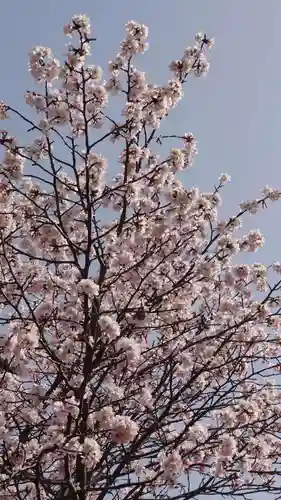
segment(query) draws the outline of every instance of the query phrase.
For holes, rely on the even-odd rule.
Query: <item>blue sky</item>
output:
[[[161,84],[169,78],[168,64],[172,59],[180,57],[185,47],[191,43],[195,33],[202,30],[215,37],[216,43],[210,54],[211,70],[207,78],[189,80],[185,90],[185,99],[171,115],[165,126],[165,133],[179,133],[190,131],[197,137],[200,154],[196,160],[196,167],[185,176],[185,185],[198,185],[204,189],[211,188],[220,172],[228,171],[233,180],[224,190],[224,211],[233,213],[240,201],[257,196],[265,184],[281,188],[280,164],[281,78],[281,67],[279,61],[281,0],[236,0],[232,2],[223,0],[143,0],[138,2],[133,0],[105,0],[98,2],[87,0],[61,2],[53,0],[30,0],[25,2],[10,0],[1,4],[1,21],[0,42],[1,72],[0,97],[17,107],[24,109],[24,92],[33,87],[28,71],[27,53],[36,44],[51,46],[58,57],[63,55],[66,41],[62,33],[62,26],[76,13],[87,13],[91,18],[95,33],[99,39],[93,50],[93,61],[106,68],[108,60],[114,56],[123,37],[125,21],[132,19],[147,24],[150,29],[149,39],[150,49],[140,61],[141,68],[145,69],[153,82]],[[265,233],[266,246],[255,259],[266,261],[281,259],[281,238],[278,225],[281,212],[281,204],[276,204],[257,217],[247,221],[246,227],[258,227]],[[14,121],[13,130],[18,131],[18,124]]]

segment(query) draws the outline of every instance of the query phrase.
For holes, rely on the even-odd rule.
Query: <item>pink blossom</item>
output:
[[[164,474],[164,478],[169,480],[172,481],[183,472],[184,466],[182,458],[180,454],[177,450],[173,450],[171,453],[166,456],[162,458],[161,463],[163,470]]]
[[[91,298],[98,295],[99,293],[99,286],[93,280],[89,279],[83,279],[79,282],[78,286],[79,290],[87,295]]]
[[[114,422],[111,433],[111,438],[114,443],[119,444],[127,444],[131,441],[137,436],[139,429],[138,424],[132,420],[129,416],[125,416],[115,415]]]
[[[114,426],[115,422],[115,415],[113,410],[111,406],[107,406],[98,411],[95,415],[95,417],[101,427],[101,428],[106,430],[110,429]]]
[[[231,436],[224,436],[222,440],[222,444],[220,450],[220,456],[230,461],[237,452],[237,444],[235,439]]]
[[[0,119],[2,120],[6,120],[8,117],[8,111],[7,107],[3,101],[0,101]]]
[[[100,447],[96,440],[91,438],[85,438],[82,449],[83,453],[85,456],[85,462],[88,468],[93,467],[98,463],[101,458],[101,452]]]
[[[116,320],[110,316],[104,315],[106,316],[101,316],[99,320],[99,325],[103,334],[109,340],[113,340],[120,336],[120,327]]]

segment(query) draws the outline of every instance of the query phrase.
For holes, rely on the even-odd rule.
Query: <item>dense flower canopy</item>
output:
[[[0,371],[0,496],[4,499],[36,500],[55,499],[101,500],[107,498],[130,500],[145,499],[187,499],[207,495],[249,496],[255,492],[280,492],[276,478],[280,470],[281,394],[277,383],[281,355],[281,263],[267,267],[259,263],[243,265],[235,259],[239,252],[256,252],[265,242],[258,229],[241,236],[241,218],[245,213],[254,214],[281,197],[278,190],[266,186],[257,200],[242,202],[237,215],[223,222],[219,217],[220,191],[230,179],[224,172],[212,193],[185,187],[178,174],[190,168],[197,153],[196,140],[191,133],[176,132],[170,136],[160,135],[160,125],[183,96],[183,87],[188,77],[205,75],[209,68],[207,53],[214,41],[198,32],[194,45],[186,48],[181,59],[170,62],[171,80],[161,87],[148,83],[146,74],[135,67],[133,57],[148,50],[148,28],[131,20],[126,26],[126,35],[103,80],[102,68],[87,63],[93,41],[88,17],[78,14],[64,28],[64,33],[71,38],[65,62],[61,63],[47,47],[37,46],[29,53],[29,66],[38,88],[25,94],[34,118],[29,118],[8,104],[0,102],[1,120],[23,119],[33,137],[25,146],[5,128],[0,133],[3,154],[0,169]],[[110,141],[116,148],[115,178],[108,174],[108,159],[101,154],[100,147]],[[122,107],[118,123],[109,114],[109,100],[117,94]],[[154,153],[163,142],[171,139],[176,143],[167,156]],[[268,272],[275,278],[275,285],[269,285]]]

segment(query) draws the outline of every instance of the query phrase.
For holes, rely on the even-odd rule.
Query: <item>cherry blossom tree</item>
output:
[[[226,221],[219,218],[220,193],[229,176],[222,173],[214,190],[207,193],[184,187],[178,175],[191,167],[197,151],[193,134],[176,131],[170,136],[161,135],[160,126],[182,97],[186,79],[203,75],[208,71],[207,53],[214,41],[199,32],[193,46],[186,48],[181,59],[170,62],[171,80],[163,86],[150,85],[145,74],[135,67],[135,57],[147,50],[148,28],[133,21],[127,22],[125,37],[103,80],[101,67],[87,64],[92,42],[89,18],[78,14],[63,29],[71,39],[65,61],[59,62],[48,47],[36,46],[29,55],[30,70],[38,89],[26,93],[26,102],[32,109],[29,116],[1,101],[1,120],[22,119],[28,128],[30,140],[24,145],[6,129],[0,131],[2,162],[0,166],[0,324],[0,495],[2,499],[137,500],[187,499],[218,495],[248,499],[258,492],[271,492],[279,496],[281,404],[278,376],[281,357],[281,263],[267,267],[261,264],[241,265],[236,254],[256,251],[265,243],[259,230],[241,233],[241,216],[255,213],[281,197],[278,190],[265,186],[258,199],[242,203],[237,214]],[[107,159],[100,152],[112,146],[116,150],[115,178],[107,172]],[[108,102],[114,96],[121,109],[119,121],[110,116]],[[160,144],[171,142],[168,155]]]

